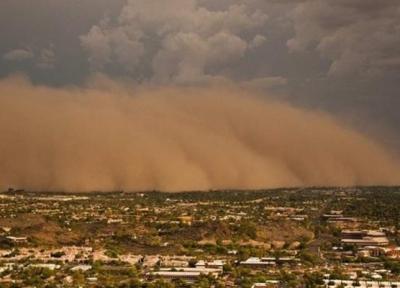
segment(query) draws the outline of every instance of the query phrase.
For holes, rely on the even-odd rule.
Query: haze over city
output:
[[[2,37],[0,44],[0,131],[2,138],[0,145],[0,187],[44,191],[125,191],[156,190],[167,191],[262,188],[326,185],[392,185],[400,183],[399,104],[400,32],[399,1],[336,1],[261,1],[257,0],[235,1],[181,0],[161,1],[131,0],[105,1],[101,0],[63,1],[38,0],[28,4],[22,1],[3,1],[0,5],[0,29]]]

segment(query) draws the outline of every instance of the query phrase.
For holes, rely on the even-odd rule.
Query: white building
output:
[[[276,265],[276,262],[274,257],[265,257],[261,258],[257,257],[251,257],[244,261],[240,261],[240,265],[253,267],[256,268],[262,268]]]
[[[151,277],[158,277],[168,279],[180,279],[188,281],[193,281],[200,277],[202,275],[210,275],[216,278],[220,275],[222,271],[219,269],[209,268],[197,267],[195,268],[180,268],[179,270],[168,268],[162,268],[158,271],[153,271],[148,273],[147,275]]]
[[[336,288],[342,285],[346,288],[355,288],[353,287],[362,288],[400,288],[400,282],[378,281],[364,281],[344,280],[324,280],[325,286],[325,287],[330,288]]]

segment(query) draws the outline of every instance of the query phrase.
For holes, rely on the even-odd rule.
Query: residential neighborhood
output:
[[[33,193],[10,190],[0,194],[0,287],[333,287],[400,287],[400,241],[398,209],[393,200],[400,198],[400,190],[395,188],[372,188],[330,188],[284,189],[253,191],[223,191],[171,193],[126,193],[122,192],[108,193],[74,194]],[[385,211],[368,207],[369,203],[378,203]]]

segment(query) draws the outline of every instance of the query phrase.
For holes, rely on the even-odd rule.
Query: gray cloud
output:
[[[10,51],[4,54],[3,57],[4,60],[10,62],[24,62],[30,59],[29,63],[40,69],[46,70],[53,69],[56,61],[56,55],[54,49],[54,45],[50,44],[48,48],[36,49],[22,49],[18,48]]]
[[[351,75],[375,78],[386,74],[400,71],[400,2],[395,0],[384,0],[380,1],[368,0],[334,1],[310,0],[298,5],[294,11],[293,16],[295,36],[286,43],[291,51],[304,50],[308,48],[314,49],[322,56],[332,61],[327,75],[340,76],[347,76]]]
[[[125,0],[81,0],[77,1],[57,0],[35,0],[34,4],[28,1],[7,1],[0,1],[0,56],[16,48],[24,48],[28,47],[40,58],[41,50],[50,48],[49,43],[54,44],[55,60],[53,69],[43,69],[43,67],[49,67],[48,63],[36,65],[28,61],[17,63],[4,60],[1,56],[0,71],[0,77],[4,77],[12,73],[22,71],[27,74],[37,83],[44,83],[55,85],[77,84],[83,82],[89,71],[86,57],[83,52],[80,44],[79,35],[85,33],[96,23],[105,16],[113,17],[119,14]]]
[[[264,77],[256,78],[246,81],[242,81],[241,84],[244,87],[258,90],[263,91],[276,87],[283,86],[287,84],[287,80],[286,78],[277,76],[278,77]]]
[[[22,61],[32,59],[34,56],[33,52],[29,50],[25,49],[15,49],[8,52],[3,55],[3,59],[7,61]]]
[[[54,69],[55,64],[56,60],[56,55],[54,49],[54,45],[50,45],[49,48],[45,48],[41,49],[39,56],[37,60],[36,65],[38,68],[47,70],[48,69]]]
[[[250,45],[250,48],[254,49],[259,47],[263,45],[267,40],[265,36],[261,35],[256,35],[252,41],[251,41],[249,45]]]
[[[257,34],[257,29],[263,26],[267,19],[267,15],[253,5],[243,4],[228,4],[224,10],[212,10],[194,0],[189,1],[185,0],[159,1],[132,0],[127,2],[115,23],[105,19],[98,24],[92,27],[88,34],[81,36],[82,45],[89,55],[89,61],[93,68],[103,70],[108,65],[116,64],[122,66],[128,72],[137,72],[149,63],[150,78],[160,83],[171,81],[179,83],[192,83],[224,74],[224,69],[237,59],[243,57],[249,49],[261,46],[265,40],[265,36]]]

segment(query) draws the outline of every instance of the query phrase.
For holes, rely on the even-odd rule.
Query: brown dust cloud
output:
[[[77,192],[98,191],[140,191],[149,190],[172,191],[222,189],[252,189],[282,187],[326,185],[391,185],[400,183],[399,164],[385,148],[372,139],[341,124],[326,114],[293,107],[287,104],[269,100],[233,86],[200,88],[186,87],[132,87],[107,79],[94,79],[84,87],[53,88],[33,85],[24,77],[16,76],[0,80],[0,190],[10,187],[28,190]]]

